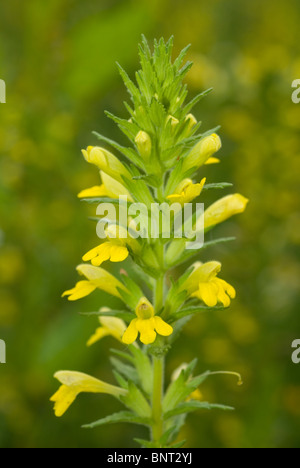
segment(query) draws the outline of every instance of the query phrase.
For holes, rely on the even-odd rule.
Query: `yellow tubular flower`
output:
[[[131,175],[124,165],[120,162],[118,158],[108,151],[103,148],[89,146],[86,150],[82,150],[82,153],[87,162],[95,165],[104,172],[120,182],[123,183],[122,175],[131,180]]]
[[[90,261],[95,266],[100,266],[104,262],[108,260],[112,262],[121,262],[127,259],[129,255],[129,251],[127,247],[129,245],[134,252],[140,252],[140,248],[139,244],[137,240],[131,237],[126,229],[115,225],[110,225],[106,230],[106,235],[109,240],[100,245],[86,253],[83,257],[83,261]]]
[[[78,195],[79,199],[80,198],[107,197],[117,199],[121,196],[127,196],[129,201],[133,202],[133,199],[131,195],[124,185],[117,181],[113,178],[101,170],[100,172],[103,184],[101,186],[97,186],[81,191]]]
[[[87,278],[87,280],[78,282],[74,288],[63,293],[62,297],[69,296],[68,299],[70,301],[75,301],[82,298],[87,296],[97,289],[104,291],[116,297],[121,298],[121,296],[118,289],[122,289],[128,293],[128,291],[122,283],[104,269],[89,265],[83,265],[78,265],[77,270],[78,272]]]
[[[244,212],[249,201],[248,199],[243,196],[239,194],[233,194],[225,197],[219,200],[207,209],[204,214],[199,222],[203,221],[203,217],[204,215],[204,224],[205,230],[212,227],[223,222],[233,216],[240,213]]]
[[[66,371],[59,371],[54,376],[62,385],[56,393],[49,400],[55,403],[54,407],[55,415],[60,418],[68,409],[80,393],[103,393],[112,395],[118,398],[122,395],[126,395],[127,391],[118,387],[108,384],[86,374],[78,372]]]
[[[167,197],[171,202],[175,203],[179,203],[183,206],[185,203],[189,203],[200,195],[207,179],[205,177],[201,182],[197,184],[193,184],[192,179],[184,179],[178,186],[175,190],[174,194],[170,195]]]
[[[99,317],[100,327],[96,329],[95,333],[90,337],[87,343],[87,346],[91,346],[98,341],[107,336],[111,336],[118,340],[118,341],[122,342],[122,337],[126,330],[126,325],[124,321],[116,317],[103,316]],[[103,307],[102,311],[109,310],[104,308]]]
[[[222,145],[220,137],[216,134],[213,134],[204,138],[198,143],[194,147],[184,160],[183,165],[183,173],[193,168],[198,168],[207,162],[213,155],[215,153],[220,150]]]
[[[132,321],[124,334],[122,339],[123,343],[127,344],[131,344],[136,341],[139,332],[140,334],[140,339],[142,343],[147,345],[152,343],[155,341],[157,334],[164,336],[170,336],[173,332],[173,328],[168,324],[160,317],[155,315],[154,309],[152,305],[147,298],[143,297],[139,302],[136,308],[136,312],[137,318]]]
[[[218,303],[222,303],[225,307],[229,307],[231,300],[236,297],[236,291],[232,286],[225,281],[216,277],[221,270],[221,264],[218,262],[212,261],[204,264],[200,263],[195,264],[194,269],[190,276],[181,287],[181,290],[186,290],[190,297],[196,297],[210,307],[215,307]]]
[[[147,132],[141,131],[136,135],[135,142],[139,151],[140,155],[142,156],[144,160],[148,161],[151,155],[152,149],[152,142],[150,137]]]

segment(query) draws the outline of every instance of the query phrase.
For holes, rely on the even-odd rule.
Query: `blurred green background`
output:
[[[12,0],[1,4],[0,27],[0,77],[7,83],[7,103],[0,105],[0,336],[7,344],[7,365],[0,365],[0,447],[133,447],[132,437],[144,435],[137,426],[119,425],[88,431],[79,427],[120,408],[118,403],[106,396],[82,395],[62,419],[55,419],[48,398],[58,388],[52,374],[59,369],[80,370],[112,382],[108,349],[116,344],[109,338],[90,349],[85,347],[86,340],[97,324],[96,318],[80,316],[79,312],[95,310],[101,305],[111,305],[111,299],[99,292],[76,304],[60,299],[62,291],[72,286],[77,278],[74,268],[88,249],[96,244],[95,225],[87,219],[94,209],[79,202],[75,196],[82,189],[98,183],[98,171],[83,161],[79,149],[96,142],[90,131],[95,130],[122,141],[122,136],[104,115],[104,109],[126,116],[122,103],[127,96],[114,63],[119,61],[132,76],[138,65],[137,44],[143,32],[148,38],[175,35],[176,52],[191,42],[189,57],[195,64],[187,79],[191,96],[213,85],[215,91],[197,107],[195,114],[206,130],[220,123],[223,144],[221,165],[208,167],[204,172],[210,182],[229,181],[251,201],[246,213],[214,231],[213,236],[236,235],[237,242],[205,251],[204,259],[217,259],[223,262],[223,277],[236,286],[239,296],[228,311],[199,316],[189,324],[169,355],[168,375],[180,364],[199,356],[198,370],[234,370],[243,373],[244,387],[237,387],[234,377],[214,376],[202,387],[203,399],[236,406],[236,413],[197,413],[189,417],[184,434],[189,447],[299,447],[300,389],[300,366],[291,363],[291,341],[300,337],[299,316],[299,265],[300,219],[299,208],[300,138],[299,133],[300,107],[291,102],[291,82],[300,77],[300,5],[298,0],[209,0],[71,0],[25,1]]]

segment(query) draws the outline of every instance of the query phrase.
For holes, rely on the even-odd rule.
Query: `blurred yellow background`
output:
[[[108,305],[107,297],[97,293],[85,300],[70,304],[60,298],[62,291],[72,286],[77,278],[74,267],[89,248],[95,245],[95,225],[87,218],[94,210],[77,200],[76,195],[82,189],[98,183],[98,172],[82,160],[80,148],[97,143],[90,131],[97,130],[111,138],[123,139],[112,122],[104,116],[105,108],[122,117],[127,115],[122,103],[127,96],[115,65],[116,60],[133,76],[138,66],[137,44],[143,32],[152,43],[154,37],[175,35],[176,52],[189,43],[193,44],[187,58],[195,62],[187,80],[191,96],[213,85],[214,92],[198,105],[195,114],[206,130],[220,124],[223,143],[222,164],[204,169],[209,182],[229,181],[251,201],[245,214],[218,228],[213,236],[235,235],[238,241],[205,251],[203,259],[219,259],[223,264],[223,277],[238,289],[238,298],[229,310],[199,316],[190,323],[170,353],[167,371],[169,376],[177,365],[199,357],[198,370],[233,370],[243,373],[244,387],[237,387],[233,377],[213,376],[201,389],[205,400],[236,406],[235,413],[199,412],[189,417],[183,436],[191,447],[299,447],[300,389],[300,367],[291,362],[291,342],[300,336],[299,316],[300,244],[299,182],[300,166],[300,106],[291,101],[291,82],[300,77],[300,5],[298,0],[101,0],[68,0],[26,0],[2,2],[0,20],[0,76],[7,84],[7,104],[0,104],[0,337],[7,343],[7,364],[0,364],[0,447],[131,447],[133,437],[145,438],[138,427],[121,424],[88,431],[79,427],[119,409],[118,403],[105,396],[82,395],[62,420],[55,419],[49,399],[58,386],[51,375],[60,368],[79,370],[112,381],[108,350],[116,344],[109,338],[89,350],[84,345],[97,323],[96,317],[81,317],[80,312],[96,310],[102,305]]]

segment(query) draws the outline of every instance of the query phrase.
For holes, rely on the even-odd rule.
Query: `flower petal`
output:
[[[102,339],[103,338],[110,335],[111,334],[108,329],[107,329],[103,327],[98,327],[95,332],[89,339],[87,342],[87,346],[89,347],[91,346]]]
[[[136,340],[138,336],[138,331],[136,326],[138,319],[133,319],[129,325],[122,338],[122,342],[128,345],[134,343]]]
[[[210,307],[214,307],[216,306],[218,301],[217,297],[218,293],[218,287],[214,284],[211,282],[207,282],[209,283],[200,283],[199,286],[199,295],[205,304]]]
[[[152,343],[155,341],[156,337],[156,333],[154,330],[155,323],[152,318],[150,319],[145,320],[141,319],[138,319],[136,325],[137,330],[140,332],[140,339],[142,343],[147,345]]]
[[[83,256],[83,261],[88,261],[92,260],[93,265],[95,266],[99,266],[105,261],[109,259],[110,255],[110,243],[108,242],[104,242],[104,243],[92,249]],[[95,265],[93,260],[97,258],[97,264]],[[99,256],[99,261],[98,259]]]
[[[82,298],[87,296],[92,293],[96,289],[96,285],[89,281],[79,281],[73,289],[64,292],[62,296],[62,297],[69,296],[68,299],[70,301],[75,301]]]
[[[108,196],[107,192],[104,185],[100,185],[102,186],[96,186],[83,190],[78,194],[78,198],[89,198],[100,197],[104,197]]]
[[[50,399],[50,401],[54,402],[54,408],[55,416],[57,417],[61,417],[68,409],[75,400],[78,394],[75,389],[69,387],[64,385],[62,385],[59,389]]]
[[[155,328],[158,334],[164,336],[170,336],[173,332],[173,327],[168,324],[160,317],[159,316],[155,316],[153,319],[155,323]]]
[[[129,252],[126,246],[116,245],[112,244],[111,246],[110,253],[110,258],[111,262],[121,262],[125,260],[126,260],[129,255]]]

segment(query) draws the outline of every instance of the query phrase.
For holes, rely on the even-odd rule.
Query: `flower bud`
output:
[[[197,221],[197,225],[201,225],[203,222],[203,216],[204,218],[204,228],[207,229],[211,228],[216,225],[221,223],[233,216],[244,212],[249,201],[248,199],[243,196],[239,194],[233,194],[225,197],[219,200],[209,207],[201,216]]]
[[[185,172],[193,168],[197,169],[201,166],[215,153],[220,150],[221,146],[222,146],[220,137],[216,134],[213,134],[204,138],[198,143],[195,146],[187,156],[184,161],[183,166],[183,171]]]
[[[124,165],[120,162],[118,158],[108,151],[103,148],[89,146],[86,150],[82,150],[82,153],[87,162],[95,165],[104,172],[120,182],[123,183],[122,175],[131,180],[131,175]]]
[[[139,152],[143,159],[147,161],[150,158],[152,150],[152,142],[150,137],[146,132],[142,131],[140,131],[137,135],[135,139],[135,142],[138,148]]]
[[[187,131],[190,132],[191,132],[194,127],[197,123],[197,121],[193,114],[188,114],[185,119],[186,122],[188,122]]]
[[[171,127],[174,132],[176,128],[179,123],[179,120],[171,115],[169,115],[167,119],[167,124],[170,120],[171,122]]]

